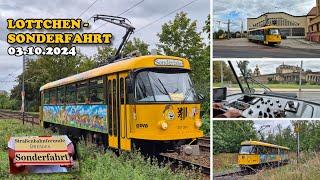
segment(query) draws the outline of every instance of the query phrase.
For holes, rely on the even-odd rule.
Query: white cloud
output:
[[[301,15],[306,15],[316,3],[316,0],[214,0],[213,7],[214,21],[217,20],[227,21],[228,18],[230,18],[233,24],[231,24],[231,31],[240,31],[241,20],[243,20],[244,26],[245,30],[247,26],[246,19],[249,17],[257,17],[264,13],[269,12],[286,12],[290,14],[298,16]],[[219,28],[226,30],[228,25],[222,24],[218,28],[218,23],[214,23],[214,30],[217,30]],[[233,13],[240,14],[234,17],[227,16]]]

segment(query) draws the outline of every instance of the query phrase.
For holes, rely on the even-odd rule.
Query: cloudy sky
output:
[[[316,0],[213,0],[213,12],[214,30],[222,29],[227,30],[227,25],[223,23],[220,23],[220,27],[218,21],[227,22],[229,18],[231,22],[231,31],[240,31],[241,27],[241,21],[243,21],[244,29],[245,31],[247,26],[246,20],[249,16],[254,18],[259,16],[264,13],[269,12],[286,12],[290,14],[298,16],[301,15],[306,15],[316,4]]]
[[[6,36],[8,32],[4,27],[8,26],[5,19],[9,18],[76,18],[80,16],[84,20],[88,20],[92,28],[85,31],[86,33],[94,30],[105,22],[101,21],[94,22],[89,18],[96,14],[119,15],[131,7],[140,2],[140,4],[120,16],[128,18],[137,30],[142,27],[179,8],[191,2],[194,2],[177,12],[183,11],[188,13],[189,17],[193,20],[197,20],[199,32],[202,28],[209,12],[209,0],[188,0],[184,1],[178,0],[161,0],[156,1],[152,0],[71,0],[53,0],[44,2],[43,0],[35,0],[31,1],[23,0],[1,0],[0,3],[0,90],[5,90],[9,91],[16,82],[6,82],[9,81],[13,81],[17,75],[22,72],[22,57],[19,58],[7,55],[8,44],[6,42]],[[155,46],[158,41],[156,34],[160,32],[162,24],[173,19],[176,13],[174,13],[132,35],[132,37],[138,37],[150,44],[150,48],[155,48]],[[114,45],[118,45],[125,32],[124,29],[111,24],[107,24],[94,32],[109,32],[114,34]],[[86,55],[91,56],[96,53],[97,47],[91,46],[81,47],[81,51]],[[91,4],[93,4],[86,12],[81,15]]]
[[[262,127],[263,126],[269,125],[271,127],[268,127],[262,130],[262,133],[269,134],[273,134],[278,133],[277,127],[279,123],[280,124],[282,129],[287,128],[289,125],[292,130],[293,128],[290,120],[255,120],[254,122],[254,126],[256,130],[260,130]]]

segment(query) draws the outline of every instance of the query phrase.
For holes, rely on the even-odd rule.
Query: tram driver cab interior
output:
[[[237,72],[241,72],[242,76],[238,76],[235,69],[234,64],[236,62],[229,62],[228,63],[239,86],[239,88],[229,88],[232,90],[230,92],[227,87],[221,88],[215,88],[212,90],[213,96],[213,104],[219,104],[219,106],[213,106],[213,117],[216,117],[232,108],[241,111],[241,118],[309,118],[320,117],[320,104],[313,102],[302,100],[297,98],[297,94],[294,93],[272,92],[272,90],[266,86],[258,82],[250,76],[246,75],[240,69],[237,69]],[[252,83],[256,83],[256,85],[260,86],[263,91],[259,93],[255,93],[255,89],[253,88]],[[236,91],[233,89],[238,89]]]

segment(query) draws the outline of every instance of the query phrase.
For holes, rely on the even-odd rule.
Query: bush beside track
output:
[[[200,179],[201,177],[200,173],[190,172],[191,171],[178,170],[174,172],[171,170],[169,165],[162,165],[159,167],[158,163],[150,159],[146,159],[138,153],[124,153],[117,157],[111,150],[104,153],[94,145],[90,144],[86,144],[82,142],[78,146],[78,151],[80,162],[80,172],[73,172],[64,174],[60,174],[28,175],[28,178],[33,179],[102,179],[115,179],[113,178],[122,179]],[[38,135],[52,135],[52,132],[37,126],[32,126],[30,123],[23,125],[20,120],[10,119],[5,120],[1,118],[0,123],[0,179],[6,179],[10,178],[21,179],[26,179],[26,176],[13,176],[8,174],[8,160],[6,148],[9,136]]]

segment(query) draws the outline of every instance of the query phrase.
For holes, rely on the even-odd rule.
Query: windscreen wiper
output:
[[[158,77],[157,79],[161,85],[165,92],[166,93],[162,93],[165,94],[169,97],[170,101],[172,100],[169,93],[162,82]],[[160,90],[158,87],[157,88]]]

